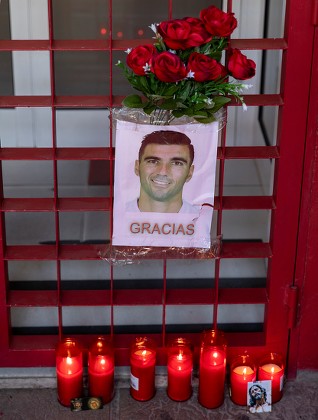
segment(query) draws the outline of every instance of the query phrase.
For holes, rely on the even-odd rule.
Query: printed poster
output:
[[[210,234],[213,210],[218,136],[218,123],[207,124],[190,124],[170,126],[161,126],[141,124],[118,120],[116,128],[114,198],[113,245],[123,246],[170,247],[184,247],[209,248],[211,244]]]

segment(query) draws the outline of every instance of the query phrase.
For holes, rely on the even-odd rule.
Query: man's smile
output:
[[[155,185],[165,187],[171,184],[170,180],[167,177],[157,176],[151,179],[151,180]]]

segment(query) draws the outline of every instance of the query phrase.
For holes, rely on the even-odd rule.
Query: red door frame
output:
[[[318,354],[316,350],[318,346],[318,318],[317,314],[318,300],[318,287],[317,283],[318,273],[318,265],[317,261],[318,249],[318,135],[318,21],[318,4],[316,0],[313,11],[312,20],[314,30],[310,93],[308,107],[308,118],[305,156],[303,173],[302,200],[299,228],[299,235],[295,276],[295,285],[300,289],[300,294],[296,326],[291,332],[289,354],[290,373],[295,376],[298,369],[318,369]]]

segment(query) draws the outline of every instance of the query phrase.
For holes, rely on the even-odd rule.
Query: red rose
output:
[[[200,19],[188,17],[183,19],[178,19],[166,21],[160,23],[157,28],[158,32],[162,37],[165,44],[170,48],[176,50],[180,49],[184,50],[188,48],[199,46],[211,40],[212,38],[211,34],[208,33],[203,23]]]
[[[161,53],[154,57],[153,57],[151,70],[157,77],[160,81],[171,83],[179,81],[185,78],[187,74],[186,68],[184,64],[178,56],[170,52],[165,51]]]
[[[235,78],[239,80],[245,80],[251,78],[255,75],[256,64],[253,60],[249,59],[243,54],[242,54],[240,50],[231,48],[229,51],[229,57],[227,66],[230,74]]]
[[[207,31],[214,36],[225,37],[229,36],[234,30],[237,26],[237,21],[235,17],[234,18],[234,13],[226,13],[214,6],[211,6],[207,8],[200,11],[200,17],[203,22],[205,26]]]
[[[147,44],[148,45],[138,46],[132,50],[127,56],[126,62],[128,66],[132,69],[135,74],[142,76],[146,75],[145,69],[151,62],[152,57],[157,54],[157,50],[153,45]]]
[[[162,37],[165,44],[170,48],[175,50],[180,49],[186,49],[185,45],[188,39],[191,32],[191,26],[187,21],[179,19],[174,20],[166,21],[160,23],[157,28],[158,32]]]
[[[189,37],[186,44],[186,48],[188,48],[200,46],[207,43],[208,42],[212,39],[212,35],[207,31],[202,21],[197,18],[187,17],[183,19],[183,20],[189,23],[191,27],[191,31],[189,35]]]
[[[218,62],[214,59],[202,54],[194,52],[189,57],[187,69],[194,73],[194,80],[200,82],[204,82],[212,80],[216,80],[222,77],[226,76],[226,71],[224,67]]]

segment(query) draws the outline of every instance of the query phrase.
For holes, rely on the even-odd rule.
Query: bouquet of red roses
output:
[[[127,51],[126,65],[120,61],[116,64],[122,68],[127,79],[132,86],[144,95],[140,96],[135,94],[127,96],[123,101],[123,105],[130,108],[142,108],[145,113],[149,115],[160,112],[169,114],[168,123],[174,118],[185,116],[191,117],[202,123],[210,123],[217,119],[216,113],[230,101],[229,96],[233,96],[244,106],[242,91],[249,86],[237,81],[249,79],[254,76],[256,67],[255,62],[247,58],[239,49],[228,48],[228,38],[237,26],[237,21],[233,13],[226,13],[213,5],[200,11],[200,18],[188,17],[181,19],[173,19],[149,26],[155,33],[155,43],[138,46]],[[226,64],[221,63],[223,50],[227,50]]]

